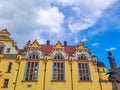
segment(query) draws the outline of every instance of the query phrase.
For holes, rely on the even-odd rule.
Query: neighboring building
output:
[[[85,47],[85,46],[82,42],[77,45],[79,46],[69,46],[65,40],[64,44],[63,46],[59,40],[55,45],[51,45],[49,39],[46,44],[39,44],[36,39],[33,42],[29,41],[27,43],[23,49],[21,50],[18,49],[15,43],[10,37],[10,33],[5,29],[0,31],[0,90],[112,90],[112,87],[111,82],[108,81],[108,76],[106,75],[107,71],[107,69],[104,64],[103,62],[97,61],[95,56],[91,55],[89,49]]]

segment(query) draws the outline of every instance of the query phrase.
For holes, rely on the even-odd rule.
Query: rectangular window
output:
[[[4,79],[4,83],[3,88],[8,88],[8,85],[9,79]]]
[[[10,72],[12,67],[12,62],[9,62],[8,67],[7,73],[8,72]]]
[[[53,80],[65,80],[65,70],[64,63],[62,62],[54,62],[53,65]]]
[[[4,46],[2,45],[0,45],[0,54],[4,54],[3,53]]]
[[[78,68],[79,76],[79,80],[86,80],[86,81],[90,80],[90,72],[88,63],[78,63]]]
[[[6,53],[10,53],[10,50],[12,49],[8,48],[7,47]]]
[[[37,62],[27,62],[26,65],[24,76],[24,80],[37,80],[38,74],[38,69],[39,63]]]

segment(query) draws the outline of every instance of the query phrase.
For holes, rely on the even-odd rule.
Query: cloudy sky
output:
[[[105,62],[106,66],[110,67],[109,66],[107,56],[107,51],[112,51],[114,56],[117,62],[117,64],[120,68],[120,24],[120,0],[0,0],[0,30],[1,30],[5,28],[11,33],[11,37],[16,41],[19,48],[21,48],[25,45],[28,40],[32,40],[36,39],[41,43],[46,43],[46,40],[50,40],[52,44],[55,44],[59,39],[62,43],[65,39],[67,41],[69,45],[77,45],[80,41],[84,42],[87,47],[90,48],[91,52],[95,55],[98,56],[98,59]]]

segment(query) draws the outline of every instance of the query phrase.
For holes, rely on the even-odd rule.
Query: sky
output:
[[[80,42],[84,42],[87,47],[89,48],[93,55],[97,56],[97,57],[99,61],[103,61],[108,68],[110,68],[109,61],[107,58],[107,52],[110,51],[112,52],[115,59],[118,67],[120,67],[120,24],[120,0],[0,0],[0,30],[5,29],[7,29],[11,34],[12,40],[13,38],[15,42],[17,42],[18,47],[21,48],[25,45],[28,40],[32,41],[36,39],[42,44],[45,44],[48,39],[50,40],[51,44],[55,44],[58,40],[60,40],[62,44],[65,40],[68,42],[68,45],[73,45],[77,46]]]

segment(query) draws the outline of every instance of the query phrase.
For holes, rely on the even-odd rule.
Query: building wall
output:
[[[18,53],[14,47],[13,47],[12,43],[8,42],[10,43],[4,43],[5,47],[4,50],[4,54],[17,54]],[[12,49],[10,51],[10,53],[5,52],[7,51],[7,47],[8,48]]]
[[[110,82],[108,80],[108,76],[106,75],[107,71],[107,68],[103,66],[98,67],[97,64],[97,60],[94,58],[92,56],[89,51],[90,50],[86,48],[83,43],[81,43],[77,46],[71,47],[72,46],[66,48],[62,46],[59,40],[56,44],[57,45],[51,46],[47,46],[43,47],[44,50],[42,51],[40,44],[39,44],[36,39],[33,43],[28,42],[24,49],[22,53],[19,51],[18,53],[18,51],[15,44],[13,40],[9,38],[9,32],[6,30],[2,30],[0,33],[1,36],[5,35],[7,38],[0,38],[0,45],[5,45],[4,53],[1,53],[0,56],[0,90],[112,90],[112,86]],[[26,62],[39,62],[38,72],[38,76],[37,80],[25,80],[24,77],[26,66]],[[56,62],[64,62],[65,67],[65,79],[63,80],[53,80],[53,63]],[[90,80],[79,80],[78,67],[78,63],[88,63],[90,71]],[[87,55],[88,60],[77,60],[77,59],[80,54],[84,54]],[[64,59],[55,59],[56,52],[57,53],[63,55]],[[9,79],[7,87],[3,87],[4,85],[4,81],[5,79]],[[39,56],[33,59],[28,56],[32,54],[36,54]],[[10,72],[7,72],[9,67],[9,62],[13,63],[12,64],[12,66]],[[12,48],[11,49],[10,53],[6,53],[6,49],[8,48]],[[49,52],[46,50],[47,48],[49,51]],[[71,48],[72,51],[70,51]],[[22,54],[17,54],[20,53]],[[50,50],[51,48],[51,52]],[[71,54],[72,52],[72,56]],[[18,57],[19,55],[19,59]]]
[[[0,90],[4,90],[3,86],[4,82],[4,79],[9,79],[8,89],[7,87],[6,89],[11,90],[13,90],[14,86],[14,85],[16,78],[17,71],[18,69],[17,70],[18,65],[15,60],[11,59],[2,59],[0,62],[0,70],[2,75],[0,77]],[[12,65],[11,71],[9,72],[7,72],[8,68],[8,63],[10,62],[14,63]]]
[[[9,59],[2,59],[0,63],[0,70],[1,70],[3,75],[1,76],[0,77],[0,90],[3,90],[2,86],[3,86],[4,79],[9,79],[8,89],[6,87],[5,90],[37,90],[43,90],[44,76],[44,71],[45,67],[44,60],[37,60],[37,62],[39,62],[38,76],[38,80],[36,81],[25,81],[23,80],[25,68],[26,62],[30,60],[20,60],[19,62],[14,59],[15,60]],[[101,82],[101,85],[100,85],[98,72],[97,72],[95,67],[91,61],[87,62],[89,63],[91,77],[91,81],[79,81],[78,76],[78,61],[74,60],[73,60],[72,64],[73,86],[73,90],[81,90],[79,89],[86,90],[105,90],[107,89],[112,90],[111,83],[109,82]],[[45,90],[72,90],[71,83],[72,85],[71,78],[71,73],[70,64],[68,60],[65,61],[65,81],[52,81],[52,67],[54,60],[48,60],[46,69],[45,86]],[[11,62],[13,63],[12,68],[10,73],[7,73],[8,63]],[[17,72],[18,73],[18,77],[17,79],[16,86],[15,88],[15,83],[17,75]],[[20,66],[20,67],[18,71],[19,64]],[[102,76],[105,75],[104,73]],[[19,74],[18,72],[19,71]],[[104,80],[104,77],[103,78]]]
[[[15,61],[17,60],[3,59],[0,63],[0,69],[2,70],[3,74],[4,75],[0,76],[0,87],[2,87],[4,80],[5,79],[9,79],[9,83],[8,88],[5,88],[5,90],[13,90],[15,83],[14,85],[16,78],[17,72],[19,71],[17,80],[15,90],[43,90],[44,78],[44,73],[45,65],[44,60],[37,60],[35,61],[39,62],[38,76],[38,80],[34,81],[27,81],[23,80],[24,74],[26,63],[26,62],[30,60],[21,60],[18,62]],[[91,78],[91,80],[89,81],[79,81],[78,74],[78,61],[74,60],[73,60],[72,64],[73,86],[73,90],[107,90],[105,89],[112,90],[111,83],[109,82],[101,82],[102,89],[101,89],[100,85],[98,72],[97,72],[95,67],[92,61],[87,62],[89,63]],[[46,68],[45,86],[45,90],[72,90],[71,83],[71,70],[69,61],[67,60],[63,61],[65,62],[65,81],[56,81],[52,80],[52,67],[54,61],[56,61],[51,59],[49,60],[48,60]],[[11,73],[6,73],[8,65],[8,62],[12,62],[13,64],[11,71]],[[18,68],[20,62],[20,67],[18,71]],[[0,90],[3,90],[3,88],[0,88]]]

